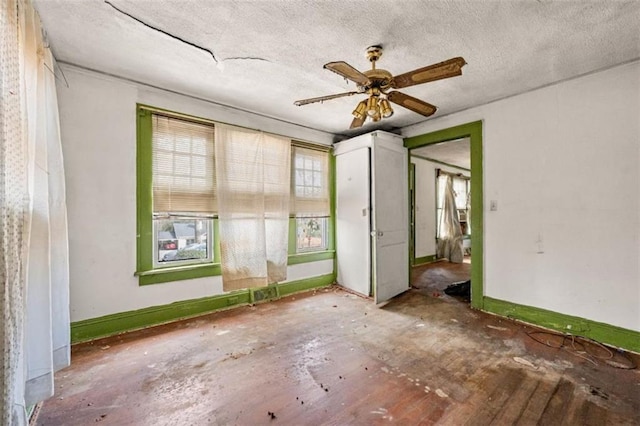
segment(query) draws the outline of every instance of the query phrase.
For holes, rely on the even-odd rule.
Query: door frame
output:
[[[416,183],[415,176],[415,164],[411,162],[411,157],[410,152],[408,152],[409,164],[409,227],[410,234],[409,243],[409,261],[410,267],[414,267],[415,257],[415,187]],[[412,283],[412,275],[410,269],[409,276],[410,285]]]
[[[482,120],[472,122],[404,139],[404,146],[409,150],[408,161],[411,161],[411,150],[417,148],[428,145],[450,141],[467,137],[470,139],[471,172],[471,226],[472,230],[471,239],[471,307],[478,309],[484,309],[484,287],[483,283],[484,273],[483,238],[483,215],[484,211],[483,204],[483,155]],[[413,267],[410,260],[409,268]]]

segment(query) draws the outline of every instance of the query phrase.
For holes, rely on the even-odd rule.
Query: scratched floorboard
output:
[[[640,377],[637,370],[621,370],[602,364],[594,365],[567,352],[540,345],[525,335],[531,328],[469,309],[467,305],[445,295],[434,295],[419,288],[409,291],[380,310],[369,301],[334,287],[252,307],[246,307],[75,346],[70,367],[56,374],[56,395],[45,402],[36,423],[40,425],[279,425],[376,425],[380,424],[437,425],[565,425],[640,424]]]

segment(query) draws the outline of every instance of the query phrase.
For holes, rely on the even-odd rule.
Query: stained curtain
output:
[[[290,192],[290,176],[291,140],[282,137],[221,124],[215,124],[215,137],[216,178],[218,199],[219,233],[223,287],[224,291],[263,286],[272,283],[286,280],[288,252],[288,231]]]
[[[68,365],[70,360],[68,240],[63,162],[60,138],[53,56],[43,38],[39,17],[28,0],[7,0],[0,3],[0,90],[3,98],[0,107],[0,184],[1,213],[0,218],[0,306],[2,321],[0,327],[2,362],[0,366],[0,384],[2,388],[2,400],[0,406],[0,423],[10,425],[26,425],[26,408],[53,395],[53,376],[55,371]]]
[[[463,237],[458,216],[458,211],[456,205],[455,194],[453,187],[453,179],[450,175],[440,176],[440,179],[446,179],[442,211],[439,225],[439,236],[437,250],[437,258],[447,258],[450,262],[461,263],[464,257],[463,250]]]

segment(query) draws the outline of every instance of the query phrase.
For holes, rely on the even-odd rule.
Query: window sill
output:
[[[335,255],[335,250],[326,250],[322,251],[308,252],[304,252],[293,254],[289,254],[288,259],[288,265],[293,265],[323,260],[334,259]]]
[[[139,271],[133,274],[139,278],[139,285],[144,285],[164,283],[168,282],[192,279],[213,276],[221,275],[221,265],[218,263],[208,263],[206,264],[188,265],[143,271]]]
[[[192,279],[221,275],[221,265],[217,263],[189,265],[142,271],[137,271],[134,275],[138,277],[140,286]],[[293,265],[324,260],[334,259],[335,255],[335,250],[324,250],[326,251],[307,252],[288,255],[288,265]]]

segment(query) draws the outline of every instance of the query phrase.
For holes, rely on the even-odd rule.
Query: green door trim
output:
[[[416,261],[415,256],[415,164],[411,162],[409,156],[409,201],[410,199],[409,218],[410,233],[409,246],[410,252],[409,256],[410,264],[410,268],[415,265]],[[411,280],[411,268],[409,271],[410,282]]]
[[[471,306],[477,309],[484,309],[483,266],[483,176],[482,121],[476,121],[433,132],[404,139],[404,146],[410,150],[424,146],[468,137],[470,141],[471,161],[471,204],[472,208],[471,215],[471,225],[472,229],[471,240],[472,253],[471,272]]]

